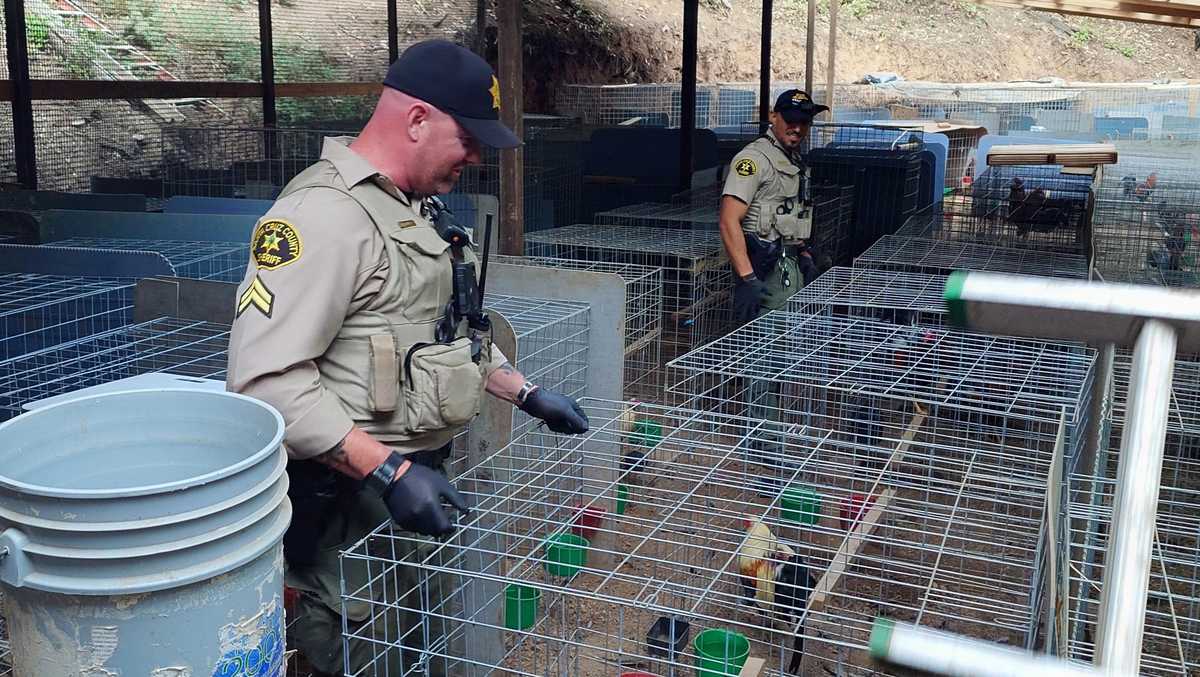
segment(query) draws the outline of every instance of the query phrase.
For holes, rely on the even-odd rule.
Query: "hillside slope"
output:
[[[1023,80],[1052,76],[1070,80],[1111,82],[1194,77],[1200,72],[1200,55],[1193,30],[980,6],[966,0],[843,0],[839,9],[836,77],[839,82],[851,82],[872,71],[895,71],[907,79],[958,82]],[[682,3],[677,0],[533,0],[527,3],[527,49],[535,60],[534,70],[548,87],[567,82],[611,83],[678,80],[682,37]],[[761,0],[701,0],[698,76],[701,81],[754,81],[758,77]],[[772,71],[776,80],[803,80],[807,0],[775,0]],[[819,0],[816,52],[817,83],[824,80],[828,34],[828,0]]]

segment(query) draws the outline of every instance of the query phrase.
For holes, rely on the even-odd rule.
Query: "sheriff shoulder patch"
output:
[[[272,314],[274,295],[266,286],[256,274],[251,283],[238,299],[236,317],[240,317],[245,311],[251,307],[257,308],[265,317],[270,318]]]
[[[746,177],[753,176],[757,171],[757,167],[753,160],[746,158],[742,158],[735,165],[735,172],[740,176]]]
[[[254,233],[252,240],[252,255],[258,269],[273,270],[289,264],[299,259],[302,253],[302,243],[298,230],[287,221],[272,219],[259,224]]]

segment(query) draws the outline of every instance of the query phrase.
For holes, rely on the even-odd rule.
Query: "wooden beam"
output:
[[[693,144],[696,125],[696,102],[698,46],[698,32],[699,0],[684,0],[683,23],[681,86],[680,155],[678,189],[684,192],[692,187],[692,175],[694,168],[694,153]]]
[[[29,70],[28,47],[25,17],[24,0],[4,0],[4,11],[7,18],[5,34],[8,70],[12,79],[9,91],[12,106],[15,162],[18,182],[27,188],[37,189],[36,143],[32,105],[33,96]]]
[[[837,25],[839,0],[829,0],[830,18],[827,61],[827,75],[826,79],[827,85],[825,105],[829,107],[827,118],[830,122],[834,120],[835,80],[836,47],[837,35]]]
[[[169,99],[190,98],[258,98],[263,96],[263,84],[256,82],[187,81],[125,81],[37,79],[30,81],[31,100]],[[276,97],[303,98],[335,96],[373,96],[379,93],[381,84],[373,82],[299,82],[275,84]],[[13,83],[9,80],[0,80],[0,100],[11,101],[13,96]]]
[[[389,66],[398,59],[400,52],[399,46],[398,25],[398,15],[397,0],[387,0],[388,61]]]
[[[829,596],[850,562],[866,542],[866,538],[876,527],[884,511],[896,493],[895,489],[889,488],[882,492],[872,506],[848,535],[833,558],[829,567],[814,587],[808,603],[808,617],[824,608]],[[926,419],[926,414],[918,413],[913,418],[883,469],[893,468],[901,462],[916,434]]]
[[[271,0],[258,0],[261,69],[262,87],[263,122],[265,127],[273,127],[277,124],[275,78],[271,6]],[[266,150],[268,158],[273,157],[271,147]]]
[[[523,63],[522,0],[497,0],[498,77],[500,82],[501,104],[500,118],[519,138],[523,140]],[[523,147],[500,150],[500,221],[499,248],[501,254],[523,256],[524,240],[524,186]]]
[[[771,65],[773,10],[773,0],[763,0],[762,6],[760,40],[760,76],[759,99],[759,131],[761,132],[767,123],[769,113],[773,103],[770,99]]]
[[[1135,11],[1119,7],[1122,3],[1103,3],[1098,0],[1092,5],[1058,3],[1051,1],[1025,0],[973,0],[980,4],[1019,9],[1050,12],[1068,15],[1110,19],[1176,27],[1185,27],[1200,28],[1200,18],[1189,18],[1190,10],[1178,10],[1182,15]]]
[[[815,31],[817,12],[816,0],[808,0],[808,7],[806,31],[805,62],[805,91],[812,95],[814,81],[815,55]]]

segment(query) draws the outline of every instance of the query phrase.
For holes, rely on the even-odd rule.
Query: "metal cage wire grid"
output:
[[[1153,545],[1141,667],[1144,674],[1157,675],[1192,674],[1200,670],[1200,522],[1200,362],[1176,361],[1168,415],[1164,457]],[[1073,495],[1069,510],[1072,523],[1071,577],[1070,657],[1089,662],[1093,655],[1108,533],[1112,522],[1112,498],[1115,488],[1129,384],[1131,352],[1118,351],[1114,360],[1111,429],[1106,431],[1108,444],[1094,468],[1081,468],[1072,478]]]
[[[719,236],[712,232],[636,227],[632,226],[578,224],[527,234],[525,240],[525,254],[530,256],[640,265],[661,268],[663,277],[663,328],[661,356],[663,362],[723,333],[730,321],[729,300],[732,277]]]
[[[915,324],[941,326],[945,324],[946,307],[942,296],[947,276],[863,268],[833,267],[791,296],[786,310],[793,313],[820,314],[881,320],[901,324]]]
[[[839,431],[690,410],[587,400],[592,427],[583,437],[555,437],[532,430],[458,479],[477,507],[450,538],[434,544],[384,525],[342,555],[344,573],[355,567],[360,585],[345,588],[343,600],[370,610],[367,622],[347,628],[347,639],[366,642],[373,659],[358,675],[445,674],[604,675],[639,669],[658,675],[689,674],[697,659],[695,644],[655,636],[658,618],[686,620],[693,640],[702,630],[733,631],[748,639],[750,655],[765,659],[767,675],[787,674],[798,634],[804,635],[803,661],[848,674],[876,674],[866,652],[871,623],[878,613],[1023,645],[1032,622],[1042,514],[1049,463],[1030,462],[1001,443],[978,443],[949,436],[913,441],[918,418],[866,438]],[[751,601],[756,584],[741,573],[760,537],[771,566],[803,563],[811,579],[800,583],[800,599]],[[776,457],[764,462],[789,468],[778,487],[766,491],[755,481],[765,470],[746,448],[763,437],[785,439]],[[547,546],[547,537],[583,533],[587,557],[572,565]],[[508,590],[535,591],[539,605],[521,612],[505,600]],[[661,426],[661,436],[645,436],[636,425],[644,419]],[[648,460],[640,466],[623,463],[635,448]],[[771,533],[752,537],[748,527],[756,522]],[[421,621],[407,629],[402,619],[410,613]],[[404,646],[416,649],[402,659]]]
[[[0,362],[0,419],[6,420],[22,413],[22,406],[26,403],[141,374],[160,372],[201,378],[224,379],[230,328],[226,325],[168,318],[161,318],[59,345]]]
[[[19,273],[5,273],[0,275],[0,361],[123,326],[131,321],[133,286],[130,280],[67,277]]]
[[[654,267],[623,263],[614,263],[538,257],[494,256],[491,261],[510,265],[546,267],[616,274],[625,282],[624,337],[624,390],[626,398],[652,401],[662,396],[659,364],[662,335],[663,295],[662,270]]]
[[[885,235],[854,261],[854,267],[905,271],[945,275],[960,269],[1015,273],[1044,276],[1082,279],[1088,276],[1087,258],[1079,255],[1042,252],[979,244]]]
[[[189,241],[115,238],[72,238],[45,244],[55,246],[132,251],[149,251],[161,254],[176,271],[177,276],[181,277],[238,283],[242,281],[249,258],[249,243]]]

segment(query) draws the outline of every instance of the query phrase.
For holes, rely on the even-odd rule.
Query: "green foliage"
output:
[[[860,20],[879,7],[874,0],[842,0],[841,5],[855,18]]]
[[[67,42],[64,57],[64,64],[69,75],[75,79],[94,79],[97,75],[94,61],[98,53],[97,44],[98,38],[89,30],[81,30],[78,34],[78,39]]]
[[[1071,37],[1072,45],[1076,47],[1081,48],[1088,44],[1094,39],[1095,35],[1090,25],[1085,22],[1081,27],[1073,32]]]
[[[159,12],[161,4],[150,0],[131,0],[128,7],[128,21],[122,35],[132,45],[147,50],[154,50],[162,48],[167,42],[162,19]]]
[[[1119,53],[1123,56],[1131,59],[1135,56],[1135,52],[1134,48],[1106,40],[1104,44],[1105,47]]]
[[[49,45],[49,25],[45,17],[39,13],[32,12],[26,14],[26,27],[28,46],[38,51],[44,50]]]

